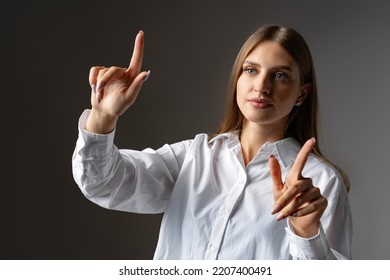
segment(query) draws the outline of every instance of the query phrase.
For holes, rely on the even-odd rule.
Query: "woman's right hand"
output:
[[[141,30],[137,35],[135,40],[135,44],[132,57],[128,68],[114,67],[108,67],[96,66],[91,68],[89,76],[89,80],[92,90],[91,99],[92,109],[87,121],[85,129],[91,132],[105,134],[114,130],[118,119],[135,101],[144,81],[148,78],[150,71],[146,71],[140,72],[142,64],[144,41],[144,34]]]

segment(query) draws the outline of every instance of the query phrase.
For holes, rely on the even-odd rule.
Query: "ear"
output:
[[[307,83],[303,85],[301,89],[301,92],[296,101],[296,105],[298,106],[301,105],[310,93],[312,88],[311,83]]]

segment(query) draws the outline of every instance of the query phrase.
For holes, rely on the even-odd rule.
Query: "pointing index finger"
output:
[[[298,154],[294,163],[289,173],[289,175],[293,176],[297,179],[300,179],[302,176],[302,172],[309,156],[316,142],[315,138],[313,136],[311,139],[307,140],[305,144],[303,146]]]
[[[132,71],[134,74],[134,72],[138,74],[140,72],[142,64],[143,57],[144,41],[144,33],[141,29],[137,35],[135,40],[133,53],[132,56],[127,72]]]

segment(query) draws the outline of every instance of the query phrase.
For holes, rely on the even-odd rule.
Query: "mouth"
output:
[[[273,105],[270,101],[265,99],[259,98],[253,98],[248,100],[251,105],[256,108],[264,109],[272,107]]]

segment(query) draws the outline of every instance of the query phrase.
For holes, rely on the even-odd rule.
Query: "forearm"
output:
[[[144,151],[124,150],[119,150],[113,145],[114,131],[108,134],[97,134],[91,133],[83,129],[89,115],[88,109],[82,115],[79,122],[79,135],[73,156],[72,161],[73,172],[74,178],[83,193],[88,199],[101,206],[106,208],[131,212],[144,213],[161,213],[165,208],[170,196],[178,171],[179,166],[177,161],[177,157],[171,147],[167,145],[157,151],[150,149]],[[178,151],[185,149],[184,145],[180,144]]]
[[[72,162],[73,175],[76,182],[85,196],[90,199],[99,199],[99,197],[109,197],[112,190],[110,185],[115,185],[111,182],[115,179],[115,174],[121,161],[119,152],[113,144],[114,132],[106,134],[99,134],[87,131],[85,128],[90,116],[91,111],[86,110],[79,119],[79,135],[73,155]],[[97,204],[106,207],[103,202]]]

